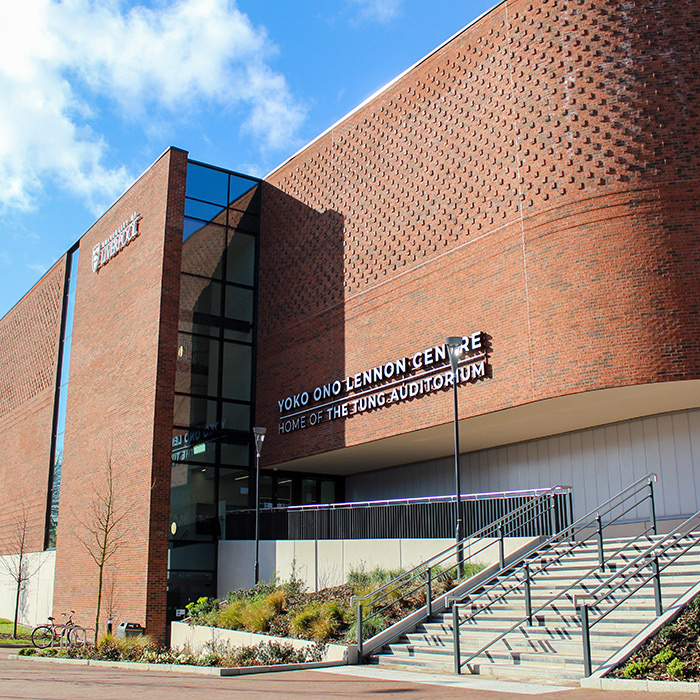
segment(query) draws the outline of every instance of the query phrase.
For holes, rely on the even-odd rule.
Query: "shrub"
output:
[[[269,630],[272,620],[282,611],[287,593],[283,588],[269,592],[265,595],[259,594],[254,597],[234,599],[219,611],[212,622],[215,626],[230,629],[244,629],[251,632],[265,632]]]
[[[673,650],[669,647],[664,647],[661,651],[654,656],[652,661],[656,664],[668,664],[671,660],[675,658],[675,654]]]
[[[105,635],[98,640],[97,647],[97,651],[100,657],[108,660],[131,661],[140,661],[146,652],[156,651],[157,648],[150,638],[146,636],[120,638],[112,635]]]
[[[210,624],[217,613],[219,599],[204,597],[200,597],[197,601],[188,603],[185,607],[187,611],[188,616],[193,624]]]
[[[295,637],[310,638],[319,642],[325,642],[341,633],[347,626],[351,615],[350,611],[336,601],[320,602],[316,601],[308,604],[299,612],[291,617],[290,624],[290,630]]]
[[[623,674],[627,679],[635,678],[645,675],[649,669],[650,665],[649,661],[647,659],[628,663],[623,670]]]
[[[666,669],[669,675],[674,678],[679,678],[683,677],[685,664],[677,658],[673,658],[668,664]]]

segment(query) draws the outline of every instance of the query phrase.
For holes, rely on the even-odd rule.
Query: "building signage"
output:
[[[313,426],[325,421],[348,418],[354,415],[415,398],[452,387],[454,378],[446,345],[442,344],[427,348],[410,356],[400,358],[375,367],[279,400],[279,433],[283,434]],[[488,366],[486,333],[476,332],[462,337],[462,344],[459,350],[460,359],[457,371],[457,384],[467,383],[486,378]]]
[[[94,246],[92,254],[92,270],[96,273],[139,235],[139,222],[142,217],[136,212],[115,231],[105,241]]]

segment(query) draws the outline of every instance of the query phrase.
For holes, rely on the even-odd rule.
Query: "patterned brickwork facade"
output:
[[[0,440],[6,447],[0,466],[0,492],[3,496],[0,506],[0,553],[14,553],[17,534],[26,514],[28,551],[42,551],[44,542],[54,402],[63,295],[65,279],[65,256],[35,286],[0,322]]]
[[[696,3],[661,0],[507,0],[464,31],[270,175],[263,190],[259,322],[258,423],[274,427],[262,459],[269,464],[448,422],[453,414],[448,392],[278,436],[278,400],[442,342],[446,335],[482,330],[490,333],[493,377],[461,392],[461,415],[469,416],[582,391],[700,377],[698,261],[700,257],[700,138],[700,84],[696,69],[700,54],[700,9]]]
[[[154,637],[162,639],[165,627],[171,436],[179,290],[179,276],[187,153],[171,149],[82,237],[79,260],[63,473],[58,524],[54,612],[76,609],[78,622],[92,628],[94,623],[98,571],[82,544],[95,524],[94,500],[106,494],[107,465],[111,459],[116,487],[115,513],[125,518],[115,533],[123,542],[107,568],[100,629],[104,632],[106,619],[141,623]],[[91,251],[136,212],[140,215],[139,235],[96,273],[92,269]]]

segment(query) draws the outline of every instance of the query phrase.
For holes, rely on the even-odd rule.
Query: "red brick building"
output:
[[[54,611],[76,608],[87,625],[94,614],[96,569],[81,543],[86,511],[111,460],[116,476],[119,507],[126,510],[123,543],[115,556],[104,613],[139,622],[159,636],[165,628],[168,586],[173,609],[189,596],[216,592],[217,543],[225,534],[227,512],[253,504],[251,425],[267,426],[260,500],[278,504],[436,495],[452,492],[452,400],[443,343],[451,334],[478,338],[459,389],[463,488],[470,493],[571,483],[578,515],[648,471],[660,473],[659,517],[674,519],[700,508],[700,288],[697,275],[700,262],[700,85],[696,69],[700,51],[700,10],[692,1],[506,0],[445,43],[260,181],[189,162],[186,153],[172,148],[79,240],[77,259],[70,251],[0,322],[0,436],[14,448],[0,468],[2,528],[27,504],[33,553],[55,545]],[[60,500],[50,498],[60,451]]]

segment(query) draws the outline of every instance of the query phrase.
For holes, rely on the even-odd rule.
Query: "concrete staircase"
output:
[[[645,537],[638,540],[621,538],[605,540],[604,548],[606,559],[616,552],[602,572],[598,565],[598,550],[595,541],[587,541],[566,555],[566,544],[536,553],[529,561],[532,574],[531,593],[533,616],[532,627],[525,620],[525,589],[523,568],[497,576],[485,593],[476,592],[460,606],[460,642],[462,662],[516,624],[520,624],[465,665],[461,672],[530,678],[578,679],[584,676],[580,617],[574,603],[574,596],[584,596],[646,549],[655,539]],[[433,672],[454,672],[452,613],[448,611],[431,617],[415,629],[370,657],[369,662],[390,667]],[[602,664],[656,618],[653,583],[648,583],[590,631],[593,669]],[[700,580],[700,548],[696,546],[661,574],[663,604],[665,609]],[[601,608],[591,610],[591,622],[625,596],[636,585],[631,582],[609,598]],[[541,573],[536,572],[547,563],[547,568]]]

